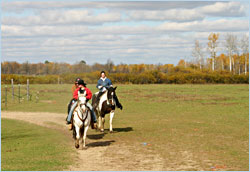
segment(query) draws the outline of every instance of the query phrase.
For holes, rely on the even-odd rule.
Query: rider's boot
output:
[[[72,124],[69,124],[68,129],[71,130],[72,130]]]
[[[92,110],[91,113],[91,128],[93,129],[97,129],[97,123],[96,116],[94,110]]]
[[[91,122],[91,128],[93,129],[97,129],[97,122]]]

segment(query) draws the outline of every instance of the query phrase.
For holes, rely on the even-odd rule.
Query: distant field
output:
[[[117,94],[124,107],[124,111],[117,110],[113,123],[115,133],[105,135],[106,139],[116,140],[116,143],[121,142],[136,148],[131,150],[134,154],[142,152],[160,155],[164,160],[164,167],[174,166],[172,167],[190,166],[189,170],[198,170],[198,166],[206,170],[228,170],[249,171],[249,85],[118,85]],[[28,103],[25,96],[19,105],[17,97],[12,103],[11,98],[11,92],[8,92],[8,98],[7,109],[5,108],[4,97],[4,85],[2,85],[2,110],[12,111],[51,112],[61,113],[66,116],[67,107],[66,106],[71,97],[71,85],[30,85],[32,96],[32,101]],[[88,85],[92,92],[97,92],[95,85]],[[39,90],[39,99],[37,103],[35,100],[35,96]],[[25,94],[24,88],[20,91]],[[108,128],[108,119],[105,127]],[[93,130],[88,133],[94,133]],[[15,88],[16,93],[18,88]],[[112,153],[116,156],[115,152]],[[187,160],[192,159],[192,161]]]

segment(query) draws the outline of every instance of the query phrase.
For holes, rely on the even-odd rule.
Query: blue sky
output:
[[[138,2],[132,1],[119,2],[111,1],[107,2],[103,1],[99,2],[91,1],[58,1],[8,1],[2,0],[2,61],[16,61],[21,63],[27,61],[31,63],[43,62],[46,60],[57,62],[65,62],[73,64],[84,59],[88,64],[99,63],[105,63],[109,58],[116,64],[122,63],[133,64],[144,63],[149,64],[166,63],[177,64],[179,60],[184,58],[191,60],[195,40],[199,40],[202,45],[206,47],[208,35],[213,32],[220,33],[219,44],[219,51],[224,52],[223,42],[226,34],[231,33],[237,36],[239,40],[243,37],[249,34],[249,1],[197,1],[193,2],[183,1]],[[205,56],[209,56],[206,49],[203,49]]]

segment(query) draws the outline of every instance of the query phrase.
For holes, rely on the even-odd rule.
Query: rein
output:
[[[82,119],[79,115],[78,111],[76,111],[79,119],[84,123],[88,116],[88,110],[86,110],[86,115],[84,119]],[[82,109],[78,107],[79,108],[81,113],[83,114],[83,113]]]

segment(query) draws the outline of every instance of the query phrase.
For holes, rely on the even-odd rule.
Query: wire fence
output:
[[[19,85],[14,85],[13,80],[12,78],[11,80],[11,85],[9,86],[5,85],[4,90],[2,90],[2,97],[1,95],[2,102],[4,105],[5,109],[7,109],[9,103],[15,103],[17,99],[19,104],[20,103],[24,102],[24,100],[25,100],[29,101],[27,102],[34,101],[37,103],[39,100],[39,91],[35,93],[30,92],[29,81],[28,79],[26,85],[17,84]],[[4,91],[4,95],[3,93]]]

